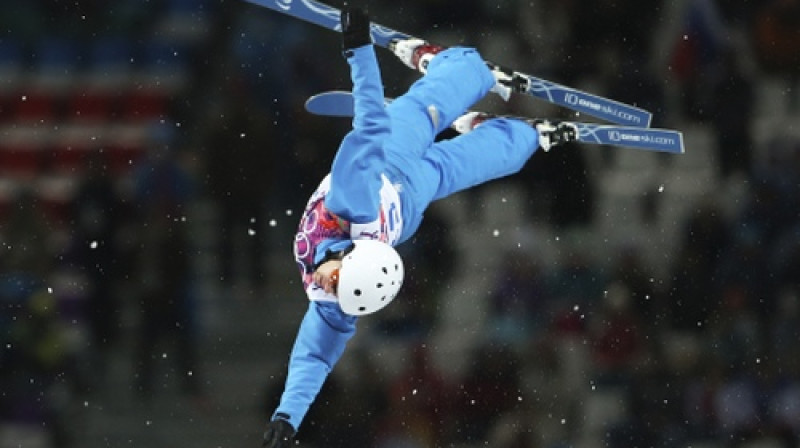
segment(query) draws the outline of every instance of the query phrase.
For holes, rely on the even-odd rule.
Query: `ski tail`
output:
[[[652,120],[652,113],[640,108],[539,78],[520,72],[509,70],[491,62],[486,62],[494,70],[500,70],[509,75],[512,83],[511,89],[518,93],[525,94],[611,123],[636,127],[649,127]],[[340,9],[313,0],[244,0],[250,3],[306,21],[340,33]],[[392,41],[412,38],[412,36],[382,25],[372,23],[370,27],[373,43],[387,49]]]
[[[626,147],[637,149],[680,154],[685,151],[682,132],[668,129],[643,128],[629,126],[611,125],[577,122],[573,122],[578,129],[578,141],[582,143]],[[354,113],[354,101],[351,91],[328,91],[310,97],[305,104],[306,110],[311,113],[317,115],[339,117],[352,117]],[[391,103],[392,98],[385,98],[385,104]],[[510,117],[522,119],[522,117]]]
[[[315,115],[338,117],[354,117],[354,99],[351,91],[335,90],[333,91],[328,91],[316,94],[307,99],[305,103],[305,107],[308,112]],[[392,100],[387,98],[383,101],[387,104]]]

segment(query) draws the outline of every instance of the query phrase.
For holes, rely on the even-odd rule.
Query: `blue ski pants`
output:
[[[519,172],[538,147],[538,135],[535,129],[523,121],[511,119],[488,120],[471,132],[451,139],[435,142],[436,135],[444,130],[470,107],[485,96],[494,84],[495,79],[477,51],[471,48],[455,47],[444,51],[431,60],[427,74],[415,82],[406,93],[386,107],[391,120],[391,135],[384,145],[390,178],[402,184],[401,196],[405,228],[401,241],[412,235],[420,224],[424,211],[431,202],[488,181]]]

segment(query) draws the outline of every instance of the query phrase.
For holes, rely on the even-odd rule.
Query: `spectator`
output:
[[[724,377],[724,367],[718,359],[707,357],[702,359],[691,371],[682,387],[682,417],[686,423],[687,437],[691,440],[707,440],[716,437],[716,410],[714,406],[714,396]]]
[[[86,294],[86,310],[92,347],[92,355],[96,356],[92,370],[103,376],[106,364],[105,360],[107,352],[114,344],[119,336],[121,322],[120,315],[122,305],[118,297],[115,284],[125,266],[118,245],[118,237],[123,221],[123,204],[116,192],[116,186],[105,168],[103,158],[98,154],[88,160],[88,170],[85,177],[79,186],[75,199],[72,204],[73,239],[72,255],[76,263],[86,276],[89,284]]]
[[[716,418],[716,433],[724,440],[730,440],[734,445],[757,435],[760,427],[762,427],[759,403],[759,397],[762,392],[758,387],[758,383],[745,371],[734,368],[727,370],[712,397],[713,412]]]
[[[261,230],[266,229],[266,207],[271,191],[274,148],[268,147],[273,139],[271,126],[265,126],[266,118],[260,108],[246,106],[253,103],[237,96],[236,101],[229,101],[218,111],[219,115],[209,122],[208,153],[209,192],[219,212],[220,264],[220,277],[226,285],[240,284],[247,290],[261,291],[268,279],[266,256],[266,237]]]
[[[401,406],[404,410],[401,414],[401,422],[410,419],[419,419],[418,428],[429,442],[426,446],[444,446],[446,432],[450,427],[447,416],[452,412],[451,399],[451,387],[430,359],[430,352],[425,344],[420,344],[410,347],[409,354],[410,359],[406,368],[388,387],[389,402],[395,404],[388,407]],[[398,416],[391,410],[380,426],[384,438],[395,437],[389,434],[400,429],[389,422]],[[390,430],[393,425],[394,429]]]
[[[710,123],[714,131],[717,155],[722,178],[728,178],[734,175],[749,177],[752,173],[752,167],[753,163],[751,125],[754,119],[755,89],[753,79],[745,71],[740,60],[743,56],[742,49],[726,48],[721,56],[718,69],[718,74],[715,79],[713,88],[714,100]]]
[[[681,94],[681,111],[686,118],[704,121],[708,119],[709,111],[716,100],[713,96],[712,83],[714,68],[718,62],[727,30],[721,14],[715,2],[708,0],[679,1],[678,11],[680,23],[679,28],[670,37],[673,46],[668,64],[664,69],[674,76]]]
[[[487,323],[487,330],[497,342],[517,346],[525,343],[546,328],[550,310],[550,303],[544,273],[534,255],[520,250],[511,250],[506,252],[497,274],[495,284],[489,297],[489,315]]]
[[[464,442],[480,442],[488,439],[490,430],[497,417],[504,413],[517,409],[522,394],[520,383],[521,359],[511,351],[501,346],[490,344],[476,347],[472,356],[471,368],[457,387],[454,417],[458,422],[456,438]]]
[[[59,318],[58,305],[54,296],[41,284],[26,297],[24,312],[19,314],[9,329],[3,371],[0,380],[4,393],[0,399],[0,420],[23,424],[30,424],[44,428],[50,443],[55,447],[69,447],[74,434],[70,425],[68,407],[72,397],[77,393],[82,381],[78,369],[76,348],[70,345],[67,328]]]
[[[156,387],[156,361],[167,357],[162,344],[171,343],[175,345],[171,352],[176,359],[176,377],[180,379],[183,391],[193,396],[201,394],[197,355],[197,336],[196,304],[192,286],[191,251],[187,216],[194,191],[193,182],[170,141],[154,146],[148,157],[136,170],[136,200],[141,224],[137,274],[142,288],[139,292],[139,322],[135,348],[136,389],[145,398],[151,397]]]
[[[646,348],[643,336],[643,324],[633,308],[632,299],[630,291],[623,283],[611,283],[608,287],[603,301],[603,305],[599,312],[592,315],[588,324],[590,342],[593,352],[594,365],[600,383],[614,385],[624,384],[630,381],[630,376],[636,369],[636,363],[645,352]]]
[[[44,210],[39,204],[32,190],[23,189],[16,193],[15,203],[11,208],[11,213],[0,228],[0,241],[3,252],[0,262],[0,266],[4,271],[26,273],[37,277],[41,279],[45,278],[53,266],[54,256],[52,249],[50,221]]]
[[[717,307],[713,301],[713,276],[717,263],[730,240],[728,226],[720,211],[714,204],[699,204],[698,209],[687,221],[683,235],[683,242],[679,243],[679,253],[673,266],[669,284],[668,300],[671,305],[672,324],[674,328],[685,330],[704,331],[708,324],[707,320]]]
[[[731,282],[726,285],[717,296],[720,302],[720,308],[715,319],[711,321],[707,342],[713,349],[714,356],[718,356],[723,364],[741,370],[766,354],[763,337],[764,331],[757,315],[758,305],[750,294],[747,288],[737,282]]]
[[[403,447],[419,447],[438,446],[442,439],[443,428],[448,426],[445,421],[446,410],[442,409],[434,409],[435,404],[440,402],[443,391],[437,390],[436,385],[441,385],[441,381],[429,372],[424,372],[425,378],[435,380],[430,384],[420,380],[414,375],[421,374],[413,366],[411,371],[403,375],[396,381],[388,385],[387,396],[388,396],[386,412],[377,421],[375,425],[375,446],[380,448]],[[415,358],[422,355],[411,355]],[[415,359],[412,363],[419,364]]]
[[[800,0],[773,0],[762,5],[755,18],[755,44],[756,52],[763,67],[771,74],[785,76],[796,82],[800,73]]]
[[[662,320],[660,316],[664,315],[663,304],[660,297],[661,293],[658,289],[656,283],[656,275],[643,258],[641,248],[632,246],[624,246],[617,251],[618,255],[611,273],[610,284],[618,284],[625,287],[630,294],[632,311],[640,318],[649,323],[648,327],[658,326]]]
[[[793,350],[800,345],[800,299],[796,287],[786,285],[778,293],[776,309],[767,324],[768,350],[768,357],[785,372],[799,373],[800,364],[793,354]]]
[[[563,310],[584,310],[603,294],[603,289],[606,285],[605,274],[598,269],[590,260],[588,254],[584,249],[578,246],[581,241],[576,239],[566,245],[567,247],[562,250],[561,262],[549,280],[549,287],[558,306]]]
[[[796,447],[800,441],[800,364],[795,360],[790,360],[785,367],[785,372],[769,395],[769,400],[767,405],[769,422],[774,432],[783,442],[786,448]]]

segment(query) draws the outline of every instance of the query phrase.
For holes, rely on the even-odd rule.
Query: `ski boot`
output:
[[[544,119],[527,119],[526,122],[537,130],[539,137],[539,145],[546,153],[553,147],[577,140],[578,136],[578,130],[574,123],[566,122],[552,121]]]
[[[495,64],[487,62],[487,65],[495,79],[496,83],[490,90],[490,91],[499,95],[504,101],[508,101],[512,92],[517,93],[524,93],[528,91],[530,82],[527,77],[519,74]]]
[[[454,130],[461,134],[466,134],[487,120],[498,117],[494,115],[483,112],[471,111],[462,115],[455,120],[453,122],[450,127]]]
[[[433,45],[421,39],[414,38],[408,39],[398,39],[392,40],[387,47],[391,51],[407,66],[424,74],[427,72],[427,67],[431,59],[437,54],[445,49],[445,47]]]

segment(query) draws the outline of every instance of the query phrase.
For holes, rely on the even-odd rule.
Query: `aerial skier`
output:
[[[352,130],[344,137],[334,158],[330,174],[324,178],[308,202],[295,236],[294,251],[309,304],[292,348],[286,381],[280,402],[267,425],[262,446],[269,448],[289,447],[301,423],[355,331],[358,317],[376,312],[390,303],[400,290],[404,276],[403,261],[393,247],[409,239],[419,227],[425,210],[432,202],[477,185],[518,172],[539,148],[546,150],[577,139],[577,129],[573,123],[496,117],[467,110],[491,91],[506,96],[509,88],[501,82],[503,74],[490,69],[475,49],[463,47],[443,48],[415,38],[392,42],[391,50],[407,65],[425,74],[404,94],[386,106],[368,15],[360,9],[348,8],[340,13],[344,55],[350,67],[355,107]],[[451,126],[462,134],[454,138],[436,142],[436,135]]]

